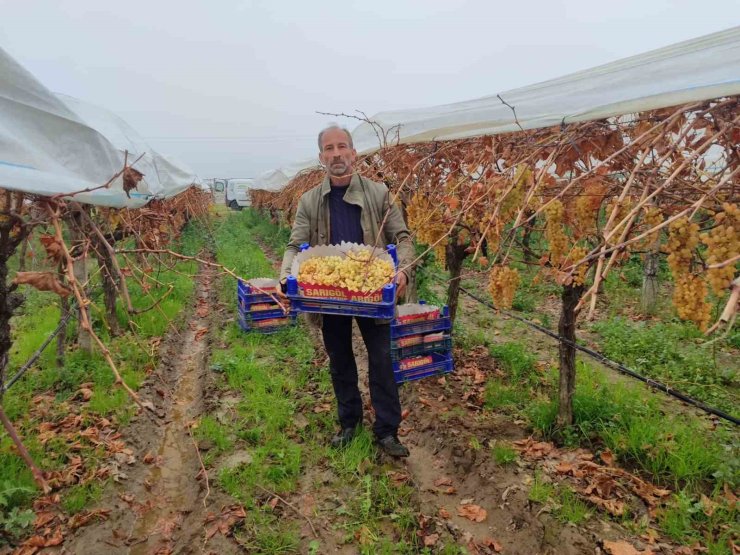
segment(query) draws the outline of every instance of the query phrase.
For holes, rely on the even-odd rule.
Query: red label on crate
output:
[[[256,321],[251,323],[251,327],[255,328],[259,328],[275,326],[284,325],[288,323],[288,318],[284,317],[282,318],[276,318]]]
[[[402,316],[398,316],[397,319],[400,324],[407,324],[417,322],[421,322],[425,321],[438,319],[440,316],[440,312],[438,309],[427,312],[418,314],[411,314]]]
[[[367,302],[374,303],[378,303],[382,302],[382,289],[366,293],[358,291],[353,291],[346,288],[332,286],[313,284],[299,282],[302,296],[310,298],[323,298],[339,300]]]
[[[422,343],[422,335],[413,335],[415,336],[402,337],[397,340],[399,347],[406,347],[416,345]]]
[[[261,303],[259,304],[255,304],[251,306],[251,311],[254,312],[264,311],[271,310],[278,308],[279,308],[278,305],[271,303]]]
[[[429,364],[433,362],[433,358],[430,355],[426,356],[418,357],[407,359],[402,360],[399,365],[400,369],[404,371],[409,370],[423,366]]]

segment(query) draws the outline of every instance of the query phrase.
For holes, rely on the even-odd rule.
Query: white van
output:
[[[249,189],[254,180],[250,178],[232,178],[226,180],[225,195],[225,202],[228,207],[235,210],[240,210],[251,205],[249,193]]]

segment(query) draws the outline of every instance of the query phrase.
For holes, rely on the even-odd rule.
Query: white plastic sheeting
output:
[[[121,177],[117,178],[109,188],[77,194],[73,197],[80,202],[113,207],[141,207],[154,198],[166,198],[180,193],[198,180],[194,173],[181,163],[157,153],[125,121],[104,109],[67,96],[52,93],[0,47],[0,188],[22,191],[47,196],[76,192],[97,187],[107,182],[123,168],[126,150],[129,164],[141,156],[133,167],[145,175],[136,190],[130,191],[130,198],[123,190]]]
[[[533,85],[473,100],[421,109],[382,112],[369,118],[388,131],[398,126],[400,143],[408,143],[447,140],[517,131],[521,128],[532,129],[596,119],[678,105],[684,103],[740,94],[740,26]],[[254,188],[279,189],[301,170],[317,166],[317,159],[312,159],[284,169],[270,171],[257,178]],[[378,150],[378,139],[371,125],[363,123],[352,132],[355,147],[360,155]],[[513,111],[505,102],[516,109],[516,119]]]

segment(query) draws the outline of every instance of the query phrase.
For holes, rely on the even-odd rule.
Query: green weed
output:
[[[88,484],[72,486],[66,493],[62,500],[62,505],[67,513],[74,514],[78,513],[90,504],[99,500],[102,495],[104,483],[98,482],[88,482]]]
[[[589,508],[577,495],[574,491],[567,487],[562,487],[557,494],[558,505],[555,515],[557,519],[563,522],[577,525],[587,519],[591,514]]]
[[[493,410],[508,407],[513,407],[522,408],[529,402],[530,398],[528,391],[517,385],[513,385],[505,384],[495,379],[491,379],[486,383],[485,390],[485,407]]]
[[[738,393],[738,373],[740,365],[728,362],[719,363],[710,350],[696,343],[704,341],[702,334],[695,326],[685,323],[635,323],[622,318],[617,318],[596,324],[592,327],[601,337],[601,348],[605,355],[649,377],[666,383],[705,402],[712,403],[738,416],[737,409],[740,404]]]
[[[496,463],[500,465],[508,465],[513,463],[518,459],[518,455],[511,445],[503,443],[495,442],[491,448],[491,453]]]
[[[489,347],[489,351],[492,356],[508,374],[508,379],[513,383],[519,383],[528,382],[537,378],[536,363],[536,358],[523,344],[515,342],[509,342],[499,345],[494,345]]]
[[[534,478],[528,494],[528,499],[531,501],[544,504],[552,498],[555,493],[555,488],[551,483],[543,481],[543,478],[540,472],[536,470],[534,474]]]

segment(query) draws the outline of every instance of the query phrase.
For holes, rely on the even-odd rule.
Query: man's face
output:
[[[326,168],[330,176],[339,177],[350,175],[352,171],[353,164],[356,158],[356,151],[351,147],[346,133],[340,129],[331,129],[323,133],[321,140],[321,150],[319,158]]]

